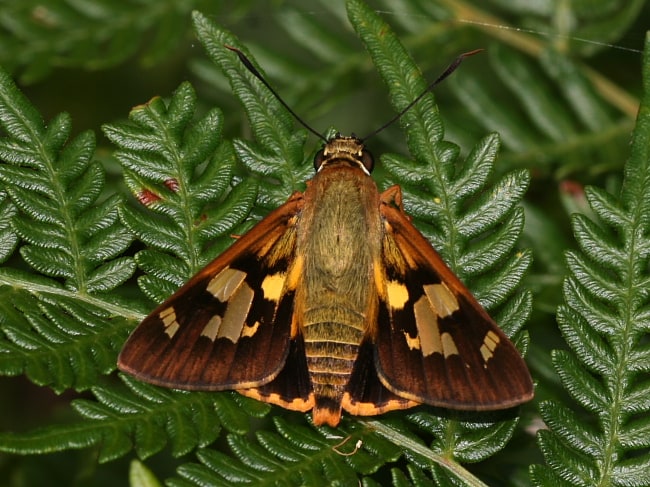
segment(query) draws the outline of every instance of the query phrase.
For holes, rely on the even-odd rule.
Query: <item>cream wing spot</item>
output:
[[[452,355],[458,355],[459,353],[455,343],[451,334],[447,332],[441,334],[441,339],[444,357],[447,358]]]
[[[442,318],[449,316],[459,309],[459,304],[454,294],[450,290],[444,282],[437,284],[425,285],[424,288],[425,294],[431,303],[433,309],[438,316]]]
[[[170,307],[165,309],[159,313],[159,317],[163,323],[164,327],[165,327],[164,332],[168,335],[170,339],[173,338],[176,333],[179,329],[180,325],[177,320],[175,311],[173,307]]]
[[[228,304],[220,325],[216,338],[225,338],[229,340],[233,343],[237,343],[240,337],[253,300],[254,294],[253,290],[244,282],[232,296],[228,301]]]
[[[500,341],[500,338],[497,334],[490,330],[487,333],[480,348],[481,353],[484,361],[487,365],[488,360],[494,356],[494,351],[497,347]]]
[[[226,302],[239,288],[244,281],[246,274],[245,272],[227,267],[211,279],[206,288],[206,290],[221,302]]]
[[[423,295],[414,305],[414,312],[419,341],[419,345],[425,357],[437,352],[442,354],[443,350],[437,316],[431,306],[429,299]]]
[[[214,341],[217,337],[222,320],[219,315],[214,315],[207,323],[202,331],[201,335],[206,337],[212,341]]]

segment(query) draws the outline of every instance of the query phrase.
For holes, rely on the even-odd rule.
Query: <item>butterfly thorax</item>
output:
[[[369,312],[377,307],[371,302],[377,295],[367,286],[360,286],[359,282],[371,282],[373,265],[380,253],[381,227],[378,205],[378,193],[375,183],[359,168],[350,167],[347,160],[337,164],[331,162],[318,173],[305,193],[305,203],[301,220],[305,229],[297,243],[297,254],[305,256],[301,285],[297,287],[303,295],[296,301],[309,304],[301,311],[299,319],[305,343],[305,350],[316,401],[315,420],[321,407],[323,415],[340,415],[340,403],[348,382],[360,344],[368,327]],[[318,205],[310,203],[318,200]]]

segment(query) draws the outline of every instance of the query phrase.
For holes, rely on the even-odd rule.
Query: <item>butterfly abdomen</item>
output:
[[[340,417],[341,401],[350,377],[364,332],[349,324],[337,322],[341,320],[309,324],[303,328],[306,359],[315,399],[315,410],[324,409],[323,413],[337,418]]]

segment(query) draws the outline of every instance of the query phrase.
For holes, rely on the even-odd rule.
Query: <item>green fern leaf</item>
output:
[[[587,196],[596,219],[592,220],[582,215],[574,216],[573,231],[581,250],[567,253],[569,272],[564,288],[565,303],[558,308],[558,321],[570,351],[555,351],[553,363],[563,385],[580,409],[573,411],[558,403],[549,401],[541,404],[540,412],[549,430],[539,432],[538,442],[547,464],[531,467],[531,477],[535,485],[609,485],[650,486],[649,426],[650,390],[647,385],[647,288],[650,281],[647,270],[650,241],[647,236],[650,208],[648,193],[650,166],[650,36],[647,36],[644,60],[644,93],[634,134],[631,157],[627,163],[623,187],[618,199],[597,189],[587,190]]]
[[[0,342],[0,370],[11,375],[24,373],[37,384],[49,385],[57,392],[69,387],[85,389],[96,383],[99,376],[113,369],[115,352],[125,333],[110,326],[109,315],[119,307],[114,300],[107,301],[104,294],[123,284],[135,271],[133,259],[119,256],[131,244],[132,236],[118,220],[119,197],[113,196],[96,205],[97,198],[103,189],[104,174],[100,165],[92,161],[94,138],[87,132],[68,142],[71,120],[65,115],[58,116],[46,127],[36,110],[17,89],[6,73],[0,71],[0,122],[6,135],[0,138],[0,179],[6,188],[1,211],[10,219],[4,221],[3,240],[4,260],[18,245],[23,261],[32,269],[31,273],[4,267],[1,272],[4,315],[3,331],[7,339]]]
[[[3,93],[4,105],[0,112],[0,121],[9,135],[0,141],[0,155],[7,163],[0,166],[0,177],[12,201],[22,212],[14,216],[14,231],[28,244],[21,247],[21,254],[27,263],[38,272],[49,276],[63,278],[64,286],[82,294],[99,292],[114,288],[130,277],[134,270],[133,261],[118,257],[131,243],[132,237],[117,220],[118,198],[113,198],[110,205],[104,207],[102,228],[92,234],[88,233],[85,227],[87,216],[78,226],[78,220],[97,199],[103,188],[104,174],[102,167],[91,160],[94,150],[94,137],[89,133],[82,134],[64,147],[70,133],[70,120],[64,115],[57,117],[46,127],[5,73],[0,73],[0,89]],[[98,282],[98,274],[110,281]],[[95,218],[99,217],[93,209]]]

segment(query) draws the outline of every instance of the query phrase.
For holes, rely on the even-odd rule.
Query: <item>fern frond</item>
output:
[[[650,219],[650,58],[650,36],[647,36],[644,60],[644,95],[640,108],[630,158],[627,162],[623,187],[617,198],[597,188],[589,188],[586,194],[596,219],[577,214],[573,220],[573,231],[580,250],[567,253],[569,272],[564,288],[564,304],[558,308],[558,323],[571,351],[556,351],[553,356],[553,364],[564,386],[578,407],[573,410],[562,404],[549,401],[541,404],[540,412],[549,429],[538,433],[538,442],[546,461],[546,466],[536,465],[530,469],[534,485],[563,485],[596,486],[613,485],[650,486],[649,454],[650,408],[648,381],[648,300],[650,240],[648,234]]]
[[[94,136],[87,131],[65,145],[70,133],[70,118],[66,115],[58,116],[46,127],[26,98],[19,92],[7,74],[2,72],[0,78],[3,105],[0,111],[0,122],[8,134],[0,142],[0,157],[5,163],[0,166],[0,177],[11,200],[21,211],[12,218],[13,229],[27,244],[20,248],[21,256],[35,271],[61,280],[65,288],[84,294],[103,292],[113,289],[130,277],[135,269],[132,259],[118,257],[131,244],[132,236],[118,220],[117,209],[120,201],[119,197],[108,198],[100,207],[92,208],[104,186],[104,172],[100,165],[92,160],[94,148]]]
[[[167,102],[157,98],[133,109],[127,123],[111,124],[104,127],[105,134],[119,148],[114,155],[123,165],[126,184],[142,205],[158,217],[152,218],[139,208],[128,206],[121,208],[121,219],[137,237],[151,247],[136,254],[138,265],[148,274],[139,279],[140,287],[154,302],[161,302],[230,244],[238,226],[249,213],[257,192],[255,181],[242,181],[231,188],[235,160],[231,144],[221,140],[222,117],[218,110],[211,110],[196,122],[192,121],[196,104],[196,93],[188,83],[183,83]]]
[[[59,115],[47,127],[35,109],[18,90],[6,73],[0,71],[0,122],[5,134],[0,140],[0,179],[6,189],[2,210],[6,218],[2,234],[4,261],[19,244],[20,254],[31,270],[27,272],[5,267],[0,271],[3,299],[3,329],[6,339],[0,342],[0,371],[12,375],[24,372],[36,384],[48,384],[57,391],[70,387],[85,389],[96,383],[98,376],[114,369],[114,356],[125,333],[112,326],[121,320],[109,321],[110,316],[132,317],[133,311],[122,307],[114,297],[108,299],[106,295],[131,277],[136,267],[132,258],[119,256],[131,244],[132,236],[118,220],[119,195],[97,202],[104,185],[104,171],[98,163],[92,161],[94,138],[91,133],[84,133],[66,143],[70,134],[69,116]]]
[[[47,385],[59,393],[72,387],[78,390],[85,390],[96,384],[101,376],[113,370],[115,366],[115,357],[126,336],[125,332],[127,319],[114,317],[115,310],[121,310],[123,315],[128,315],[127,311],[115,305],[111,306],[99,300],[81,299],[76,295],[54,286],[47,280],[4,268],[0,274],[0,280],[4,285],[1,289],[4,340],[0,341],[0,373],[7,375],[17,375],[24,373],[33,382],[40,385]],[[10,283],[20,289],[12,291]]]
[[[83,292],[68,280],[61,283],[44,276],[3,268],[0,274],[4,294],[0,370],[10,376],[25,372],[34,383],[48,384],[58,392],[68,387],[91,389],[97,401],[77,400],[72,405],[87,421],[75,424],[53,426],[21,435],[0,434],[0,450],[17,453],[41,453],[97,445],[103,462],[123,455],[134,448],[143,458],[161,450],[169,440],[176,456],[215,440],[222,422],[228,430],[243,434],[247,429],[250,416],[261,416],[269,407],[233,394],[186,396],[124,379],[130,390],[98,385],[99,375],[114,371],[116,355],[133,323],[143,316],[113,296],[113,302]],[[140,279],[144,291],[154,299],[161,300],[229,243],[255,198],[257,187],[255,182],[232,184],[234,155],[231,144],[220,139],[221,117],[215,109],[194,123],[195,94],[191,87],[184,83],[166,104],[158,98],[132,111],[130,122],[106,126],[106,132],[119,148],[115,156],[123,163],[127,185],[151,213],[134,208],[119,208],[124,222],[151,248],[137,253],[136,259],[148,273]],[[93,185],[85,184],[89,159],[79,156],[78,143],[61,150],[61,164],[55,157],[67,134],[36,138],[42,128],[36,113],[13,85],[7,84],[7,107],[0,114],[10,138],[3,139],[5,158],[13,155],[14,167],[0,169],[0,178],[26,176],[7,190],[19,212],[7,207],[17,223],[11,227],[29,243],[23,246],[48,245],[57,250],[68,243],[65,233],[67,221],[77,242],[84,242],[94,253],[93,260],[109,259],[122,240],[108,232],[106,222],[117,216],[116,198],[110,198],[86,211],[101,187],[101,179]],[[46,254],[51,267],[37,266],[38,272],[61,273],[54,255]],[[50,208],[47,198],[58,197],[64,204]],[[104,271],[103,286],[112,286],[115,280]],[[57,140],[57,146],[47,148],[41,140]],[[68,266],[78,272],[84,269],[83,265]],[[35,225],[19,221],[34,218]],[[16,192],[29,184],[31,191]],[[51,223],[51,240],[45,240]],[[74,253],[65,247],[66,259]],[[107,261],[102,268],[111,268],[112,261]],[[40,161],[44,153],[50,165]],[[26,216],[20,212],[32,208]]]

